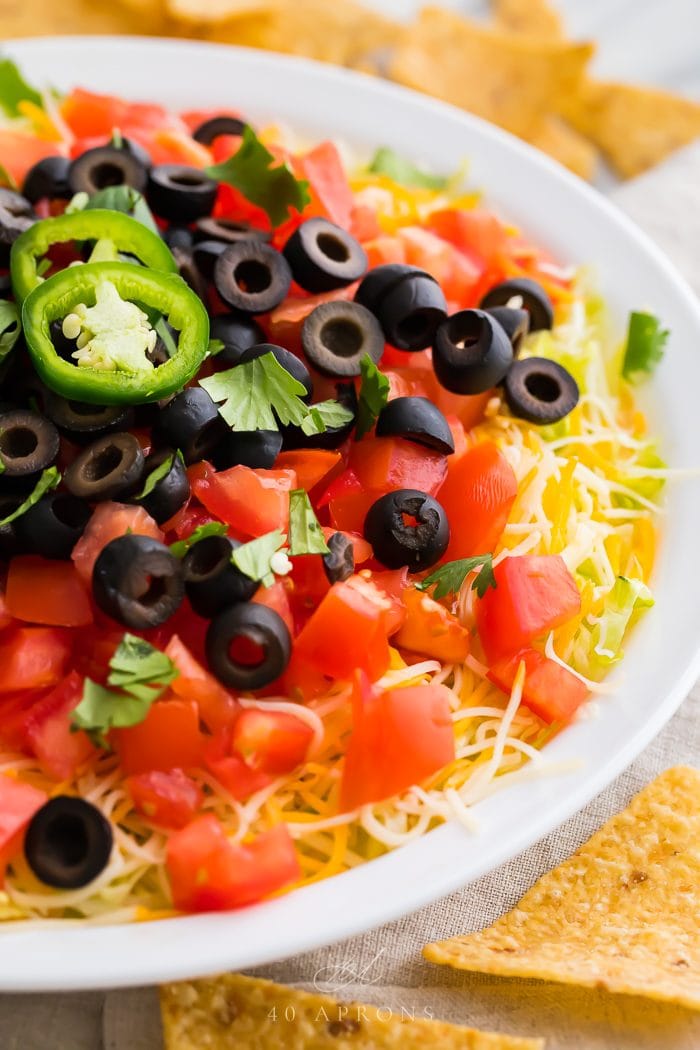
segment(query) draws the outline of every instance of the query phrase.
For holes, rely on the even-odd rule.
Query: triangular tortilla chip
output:
[[[700,771],[678,766],[662,774],[634,798],[631,804],[608,822],[571,858],[541,878],[514,909],[483,931],[426,946],[423,954],[431,961],[463,970],[554,981],[643,996],[700,1010]]]
[[[390,68],[390,76],[397,81],[457,105],[523,136],[534,133],[555,99],[576,92],[585,67],[593,52],[592,44],[571,43],[516,36],[485,27],[444,9],[428,6],[400,38]]]
[[[564,37],[562,22],[558,13],[547,0],[491,0],[497,27],[512,33],[555,39],[560,39]]]
[[[549,115],[543,119],[541,126],[529,137],[530,143],[549,155],[579,176],[589,181],[594,177],[599,155],[596,147],[556,115]]]
[[[487,1050],[543,1050],[543,1040],[487,1033],[438,1021],[400,1017],[390,1010],[362,1004],[343,1004],[330,997],[305,992],[267,981],[231,974],[212,979],[167,985],[161,988],[160,997],[166,1050],[296,1050]]]
[[[280,6],[280,0],[165,0],[165,5],[169,15],[183,21],[197,23],[218,23],[248,15],[256,15],[263,14]]]
[[[561,112],[580,133],[592,139],[601,149],[621,177],[635,176],[659,163],[672,153],[700,136],[700,103],[658,89],[608,82],[585,81],[577,94],[562,97]]]

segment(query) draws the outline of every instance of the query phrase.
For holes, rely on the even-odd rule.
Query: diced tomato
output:
[[[0,694],[27,690],[53,688],[64,676],[71,653],[71,645],[66,633],[56,628],[42,627],[25,627],[9,631],[2,639],[2,658],[0,662]]]
[[[313,610],[328,591],[331,585],[324,568],[322,557],[317,554],[311,554],[291,557],[293,568],[289,577],[294,585],[294,595],[295,607],[299,607],[299,628],[306,622],[308,611]]]
[[[272,782],[272,777],[263,770],[252,768],[239,753],[232,751],[230,729],[215,735],[206,745],[204,756],[204,762],[207,768],[231,796],[236,800],[243,801]]]
[[[372,584],[362,588],[355,583],[344,581],[333,585],[301,631],[295,643],[295,650],[299,658],[311,664],[321,673],[333,678],[349,678],[357,668],[363,669],[373,681],[378,678],[388,669],[390,658],[385,614],[391,608],[388,599],[384,602],[384,609],[374,596],[368,593]]]
[[[355,494],[332,499],[329,505],[330,520],[338,531],[362,531],[365,519],[370,508],[379,494],[371,492],[360,492]]]
[[[366,804],[381,801],[420,783],[455,759],[454,732],[449,701],[450,693],[444,686],[431,684],[408,687],[383,692],[371,686],[364,674],[356,674],[353,691],[353,729],[346,755],[341,788],[341,807],[344,812]]]
[[[269,587],[260,587],[253,597],[252,601],[265,605],[277,613],[285,623],[291,634],[294,634],[294,619],[291,608],[289,593],[289,584],[279,579]]]
[[[138,774],[127,778],[126,783],[136,809],[151,822],[162,827],[180,829],[190,822],[201,807],[204,797],[201,788],[179,768],[168,771],[155,771]]]
[[[13,621],[7,607],[6,598],[4,592],[0,589],[0,631],[1,631],[10,626]]]
[[[429,217],[429,227],[443,239],[450,242],[466,254],[479,260],[483,267],[493,268],[506,248],[508,239],[508,234],[501,220],[495,215],[483,209],[475,208],[470,210],[466,209],[446,209],[432,212]]]
[[[224,827],[214,815],[205,814],[171,836],[167,844],[166,866],[171,885],[175,907],[183,911],[196,912],[232,909],[252,903],[298,879],[301,873],[293,842],[286,827],[278,825],[249,843],[232,844],[226,835]]]
[[[242,712],[233,729],[232,746],[253,769],[260,769],[269,774],[278,775],[290,772],[304,761],[314,734],[309,724],[290,713],[264,709],[248,708]]]
[[[213,109],[193,109],[184,111],[179,114],[180,118],[187,127],[192,134],[198,129],[200,125],[214,118],[224,116],[236,119],[242,119],[240,111],[229,108],[221,108]]]
[[[329,678],[322,674],[313,663],[300,657],[297,652],[293,649],[290,661],[280,681],[282,694],[304,703],[327,692],[330,684]]]
[[[275,463],[275,469],[289,469],[295,471],[299,487],[309,491],[322,482],[327,482],[329,478],[342,462],[341,452],[318,449],[284,451],[279,454]]]
[[[184,700],[191,700],[197,703],[201,719],[210,730],[214,733],[234,722],[240,711],[240,707],[235,697],[219,683],[217,679],[198,662],[176,634],[168,642],[165,652],[180,673],[170,686],[172,693]]]
[[[293,165],[297,176],[308,181],[311,203],[304,211],[304,218],[319,215],[324,216],[343,228],[349,227],[354,206],[354,199],[345,168],[336,146],[330,140],[321,143],[304,155],[294,158]]]
[[[378,266],[395,263],[403,264],[407,262],[406,243],[397,236],[384,236],[380,235],[363,244],[368,257],[368,268],[373,269]]]
[[[408,572],[407,567],[393,570],[362,570],[347,581],[351,586],[359,587],[364,595],[377,604],[383,617],[388,636],[391,637],[402,625],[406,617],[406,609],[403,597],[408,584]]]
[[[447,241],[421,226],[402,228],[399,234],[406,245],[407,262],[412,265],[416,265],[432,275],[439,283],[447,300],[464,307],[474,305],[478,300],[484,286],[483,282],[485,267],[475,256],[471,256],[459,251]]]
[[[447,475],[447,456],[402,438],[375,438],[367,437],[353,445],[350,455],[349,466],[359,480],[363,488],[379,494],[401,488],[413,488],[435,496]]]
[[[357,204],[353,207],[350,225],[350,232],[360,243],[364,243],[380,236],[382,231],[378,221],[376,210],[367,204]]]
[[[9,565],[6,598],[8,611],[16,619],[32,623],[63,627],[82,627],[93,622],[93,614],[91,604],[84,584],[72,563],[47,559],[33,555],[14,556]]]
[[[459,418],[453,415],[445,416],[453,438],[455,448],[451,458],[448,462],[448,478],[449,476],[449,468],[451,463],[456,463],[468,449],[468,444],[464,425]]]
[[[30,821],[39,808],[46,802],[48,797],[45,792],[9,776],[0,774],[0,875],[2,875],[7,864],[21,849],[25,830]]]
[[[412,587],[406,589],[403,598],[406,610],[406,619],[393,640],[396,646],[449,663],[463,663],[469,652],[469,632],[450,611],[436,601]]]
[[[37,138],[33,135],[0,127],[0,156],[3,166],[18,185],[22,185],[29,170],[39,161],[47,157],[66,155],[67,151],[64,147],[56,143]]]
[[[571,672],[535,649],[528,648],[522,650],[512,657],[495,662],[489,669],[488,678],[507,694],[511,692],[520,662],[525,663],[525,678],[521,702],[547,723],[568,723],[589,693],[584,683]]]
[[[230,525],[237,535],[246,539],[257,537],[276,529],[287,529],[289,517],[289,492],[297,486],[296,472],[286,469],[279,470],[253,469],[241,465],[213,474],[208,477],[194,480],[193,489],[197,497],[216,518]]]
[[[174,114],[162,107],[154,104],[129,102],[116,97],[94,93],[77,87],[61,103],[61,115],[73,134],[81,138],[102,136],[106,140],[112,135],[113,129],[118,128],[127,136],[129,129],[137,128],[154,130],[168,128],[185,128],[183,122]]]
[[[373,557],[373,552],[371,546],[362,536],[355,532],[342,532],[343,536],[352,543],[355,565],[361,566]],[[329,526],[323,526],[322,529],[325,539],[328,541],[332,535],[336,534],[338,530]]]
[[[123,771],[128,775],[158,770],[166,771],[176,768],[189,769],[201,765],[204,748],[204,739],[199,727],[199,708],[194,700],[178,699],[160,700],[152,704],[144,721],[128,728],[113,730],[112,733]]]
[[[140,507],[113,502],[105,502],[98,504],[81,538],[76,545],[71,556],[76,569],[85,583],[91,586],[94,565],[101,550],[112,540],[128,533],[149,536],[162,542],[163,534],[152,517]]]
[[[86,732],[74,731],[71,725],[71,713],[82,699],[84,678],[73,670],[55,689],[31,706],[25,721],[24,732],[28,748],[39,760],[46,771],[57,780],[67,780],[73,777],[78,768],[96,752]]]
[[[210,165],[213,160],[211,150],[194,140],[188,132],[176,128],[156,131],[149,140],[148,146],[152,161],[157,165],[168,163],[184,165],[201,169]]]
[[[580,611],[581,599],[576,583],[560,555],[526,556],[507,557],[493,570],[497,587],[488,589],[477,605],[477,624],[482,645],[489,661],[493,662],[529,646],[534,639],[566,622]]]
[[[439,500],[446,512],[450,526],[450,543],[445,556],[445,560],[454,560],[492,552],[501,536],[517,493],[517,480],[509,463],[497,446],[490,442],[483,442],[471,448],[462,456],[449,462],[446,480],[440,491]]]

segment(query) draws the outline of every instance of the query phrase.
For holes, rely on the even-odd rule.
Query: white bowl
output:
[[[420,840],[360,868],[270,902],[232,913],[178,918],[148,924],[71,928],[56,923],[24,931],[7,924],[0,932],[0,990],[50,990],[144,984],[265,963],[364,931],[415,909],[467,883],[514,856],[575,812],[633,760],[674,712],[700,672],[700,484],[692,480],[670,484],[663,545],[654,583],[657,604],[636,630],[617,681],[617,694],[600,701],[600,717],[576,723],[545,748],[548,761],[579,763],[575,771],[522,783],[479,804],[474,811],[482,830],[474,836],[455,824],[442,826]],[[457,110],[386,83],[305,61],[219,46],[128,38],[61,38],[7,44],[31,81],[67,88],[76,85],[187,108],[233,105],[257,120],[283,121],[314,137],[338,137],[364,150],[383,144],[449,173],[467,156],[473,183],[486,189],[489,200],[565,262],[593,263],[619,328],[630,308],[652,308],[673,330],[666,357],[653,382],[653,402],[667,458],[675,466],[692,466],[700,459],[700,306],[687,285],[650,241],[598,193],[534,150],[495,128]]]

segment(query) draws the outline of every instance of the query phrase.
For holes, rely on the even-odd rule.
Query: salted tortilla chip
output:
[[[5,38],[71,34],[77,32],[88,34],[162,34],[165,30],[160,3],[148,5],[142,4],[137,8],[112,4],[96,3],[92,0],[30,0],[0,0],[0,35]]]
[[[199,23],[217,23],[238,18],[247,15],[256,15],[268,13],[280,7],[280,0],[165,0],[166,9],[169,15],[186,22]]]
[[[700,136],[700,103],[658,89],[610,82],[598,82],[586,80],[576,95],[564,100],[561,111],[574,127],[597,144],[618,173],[624,177],[632,177],[659,163],[672,153]]]
[[[464,970],[553,981],[648,997],[700,1010],[700,770],[678,766],[663,773],[634,798],[628,807],[610,820],[568,860],[539,880],[514,909],[483,931],[428,945],[423,954],[431,961]]]
[[[572,128],[558,116],[552,114],[544,118],[541,125],[529,138],[530,143],[543,151],[585,180],[591,181],[595,174],[599,155],[595,146],[587,139]]]
[[[438,1021],[400,1017],[389,1010],[361,1004],[343,1004],[327,996],[312,994],[267,981],[231,974],[212,979],[167,985],[159,991],[166,1050],[278,1050],[282,1047],[286,1050],[421,1050],[432,1047],[442,1050],[543,1050],[543,1040],[487,1033]]]
[[[503,30],[513,33],[555,39],[563,38],[564,34],[561,18],[558,13],[547,0],[492,0],[492,4],[496,25]]]
[[[594,50],[589,43],[571,43],[516,36],[485,27],[444,9],[428,6],[400,38],[390,69],[390,76],[397,81],[457,105],[523,136],[528,136],[536,131],[545,113],[551,111],[553,100],[576,91],[586,65]]]

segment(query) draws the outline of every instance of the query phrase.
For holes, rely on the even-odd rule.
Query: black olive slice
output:
[[[127,431],[102,436],[81,451],[65,472],[63,480],[69,491],[75,496],[94,502],[123,498],[135,493],[142,481],[145,465],[144,453],[136,437]]]
[[[69,159],[61,156],[49,156],[41,159],[30,169],[25,177],[22,189],[23,196],[34,205],[41,198],[58,199],[68,199],[72,196],[68,181],[68,174],[71,163]]]
[[[182,565],[187,595],[194,610],[201,616],[211,619],[224,609],[237,603],[249,601],[258,589],[259,584],[241,572],[231,561],[232,552],[241,544],[226,536],[211,536],[203,539],[193,545],[184,557]]]
[[[371,312],[358,303],[338,300],[321,304],[309,313],[303,324],[301,338],[303,350],[310,363],[322,374],[333,377],[353,377],[361,374],[360,362],[367,353],[376,364],[384,352],[384,337],[380,325]]]
[[[171,251],[176,249],[186,252],[190,251],[194,243],[194,237],[192,232],[188,226],[172,223],[168,227],[162,234],[163,238]]]
[[[405,396],[390,400],[378,416],[375,434],[380,437],[399,436],[448,455],[454,452],[454,439],[446,419],[442,412],[427,398],[415,396]]]
[[[579,388],[574,378],[564,367],[553,361],[538,356],[515,361],[506,377],[503,388],[505,399],[513,415],[533,423],[542,425],[555,423],[567,416],[577,405],[579,398]]]
[[[281,428],[283,439],[283,449],[319,448],[332,450],[340,447],[350,435],[355,426],[358,407],[358,401],[355,386],[352,382],[336,383],[336,399],[352,414],[352,418],[347,423],[334,427],[329,427],[324,431],[318,434],[306,435],[300,427],[290,426]]]
[[[446,551],[450,537],[450,529],[444,509],[434,498],[419,490],[399,489],[381,497],[369,508],[364,525],[364,536],[372,546],[375,557],[389,569],[407,566],[414,573],[434,565]]]
[[[282,448],[283,440],[282,434],[277,430],[259,430],[257,431],[229,431],[212,451],[211,460],[217,470],[225,470],[233,466],[242,465],[255,469],[268,469],[272,467]]]
[[[98,434],[128,429],[132,424],[135,411],[129,406],[100,406],[66,399],[51,391],[47,391],[45,408],[47,415],[57,427],[74,441],[92,440]]]
[[[46,558],[64,560],[70,558],[73,549],[85,530],[92,513],[89,503],[70,494],[53,492],[46,495],[17,520],[16,528],[28,550]]]
[[[161,218],[183,224],[189,223],[210,214],[215,202],[218,189],[218,184],[199,169],[175,164],[162,164],[154,167],[150,170],[146,192],[148,202],[153,211]]]
[[[177,265],[179,274],[191,289],[203,302],[207,303],[207,281],[195,262],[192,248],[173,247],[171,250]]]
[[[113,846],[113,833],[111,825],[97,807],[82,798],[58,794],[45,803],[33,816],[28,826],[24,843],[24,854],[28,865],[36,877],[46,885],[61,889],[78,889],[91,883],[107,867]]]
[[[242,240],[259,240],[268,243],[271,239],[271,232],[255,228],[249,224],[228,219],[209,216],[198,220],[195,224],[196,232],[196,240],[211,240],[223,242],[229,244],[236,243]]]
[[[220,368],[233,366],[239,363],[240,358],[243,352],[265,341],[265,333],[259,324],[249,315],[233,311],[229,313],[218,315],[212,318],[210,326],[210,338],[219,340],[224,343],[224,348],[214,359],[216,366]]]
[[[210,239],[197,241],[193,246],[190,252],[192,260],[199,272],[206,281],[212,281],[217,261],[227,246],[225,242]]]
[[[355,571],[354,547],[351,539],[342,532],[336,532],[331,535],[327,541],[329,552],[322,556],[322,562],[325,574],[331,584],[348,579]]]
[[[206,637],[206,653],[211,670],[225,686],[243,691],[263,688],[279,677],[288,665],[291,654],[292,641],[288,628],[280,616],[272,609],[259,603],[247,602],[232,606],[219,614],[210,624]]]
[[[106,145],[87,150],[71,162],[68,174],[68,184],[72,193],[85,192],[91,195],[109,187],[127,185],[140,192],[145,191],[148,175],[147,169],[140,160],[131,150],[116,147],[112,145]]]
[[[420,271],[409,264],[385,264],[375,267],[369,271],[360,284],[355,295],[355,300],[372,312],[376,314],[382,298],[405,277]]]
[[[315,293],[323,292],[346,286],[361,278],[367,269],[368,261],[366,253],[357,240],[345,230],[323,218],[317,216],[302,223],[286,242],[283,253],[291,268],[294,279],[305,290]]]
[[[510,340],[514,357],[518,357],[524,339],[530,331],[530,314],[524,309],[518,309],[505,306],[489,308],[485,311],[499,323]]]
[[[172,555],[169,548],[148,536],[128,534],[113,540],[104,547],[97,558],[93,571],[93,595],[96,603],[104,613],[126,626],[136,630],[144,630],[165,623],[178,608],[185,594],[185,589],[180,561]]]
[[[143,478],[144,482],[144,491],[148,489],[145,495],[138,494],[133,501],[143,507],[158,524],[166,522],[175,515],[190,497],[191,490],[189,480],[183,460],[173,449],[162,448],[150,454],[146,460]],[[163,465],[167,460],[171,461],[166,473],[150,487],[149,479],[157,469]]]
[[[479,305],[481,309],[503,306],[513,306],[527,310],[530,316],[530,330],[534,331],[553,328],[553,307],[550,297],[542,286],[531,278],[513,278],[502,282],[491,288],[482,299]]]
[[[219,295],[229,306],[250,314],[258,314],[270,311],[280,304],[288,293],[292,278],[291,271],[285,257],[268,244],[257,240],[245,240],[229,245],[217,261],[214,273],[214,282]]]
[[[60,440],[57,429],[50,420],[36,412],[29,410],[17,409],[8,412],[0,413],[0,461],[4,469],[2,473],[6,478],[25,477],[38,473],[52,464],[58,456]]]
[[[29,200],[20,194],[12,190],[0,187],[0,245],[11,245],[20,235],[37,221],[37,217]]]
[[[210,146],[214,139],[222,135],[242,136],[247,123],[230,115],[220,115],[204,121],[193,131],[193,138],[205,146]]]
[[[463,310],[449,318],[438,328],[433,348],[433,367],[438,380],[442,386],[454,393],[468,395],[480,394],[487,391],[502,381],[513,361],[513,350],[510,340],[501,326],[491,315],[482,310]]]
[[[188,465],[205,458],[225,435],[227,429],[215,403],[202,387],[197,386],[185,389],[169,401],[160,411],[154,429],[154,436],[161,444],[180,449]]]
[[[355,298],[356,302],[367,304],[379,321],[387,341],[398,349],[409,351],[419,351],[431,345],[437,328],[447,316],[447,304],[439,284],[431,275],[415,267],[390,264],[371,271],[361,284]]]

